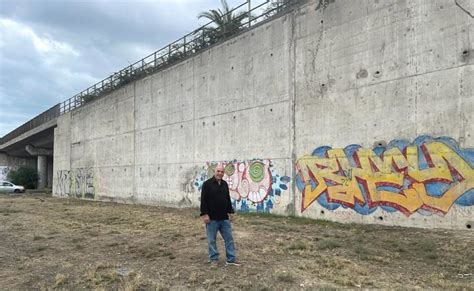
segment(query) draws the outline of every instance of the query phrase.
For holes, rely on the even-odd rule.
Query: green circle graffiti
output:
[[[232,176],[234,173],[235,172],[235,168],[233,164],[231,163],[229,163],[225,166],[224,171],[227,176]]]
[[[258,162],[254,162],[250,165],[249,172],[249,173],[251,180],[257,183],[263,180],[265,175],[264,174],[264,165],[262,162],[256,161]]]
[[[209,178],[214,176],[215,170],[215,168],[218,166],[215,164],[211,165],[210,164],[207,171],[207,175]]]

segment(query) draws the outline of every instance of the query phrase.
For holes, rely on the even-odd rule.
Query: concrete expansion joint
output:
[[[420,73],[416,73],[404,76],[394,77],[396,78],[385,79],[383,78],[378,81],[376,81],[359,86],[358,89],[371,87],[386,83],[402,80],[408,78],[413,78],[421,76],[428,75],[444,71],[455,70],[466,66],[470,66],[471,65],[470,64],[465,64],[467,63],[452,67],[446,69],[444,68],[428,71]],[[351,87],[343,91],[340,91],[340,93],[344,93],[355,89]],[[379,70],[380,74],[382,73]],[[375,73],[374,76],[375,78]],[[357,74],[356,77],[357,79]]]
[[[460,8],[467,14],[472,18],[474,18],[474,3],[471,1],[473,0],[455,0],[456,5]]]

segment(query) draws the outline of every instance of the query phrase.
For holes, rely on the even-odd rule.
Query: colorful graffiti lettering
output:
[[[318,148],[309,156],[304,156],[298,160],[296,166],[298,174],[296,178],[297,187],[302,193],[302,212],[306,210],[315,200],[322,206],[331,210],[341,207],[350,208],[359,213],[364,215],[372,213],[378,206],[389,212],[399,211],[408,216],[416,212],[425,215],[438,214],[443,215],[447,213],[453,204],[464,206],[474,206],[474,150],[460,149],[453,139],[444,137],[440,138],[433,138],[426,136],[421,136],[411,144],[402,140],[391,141],[387,147],[377,147],[373,149],[365,149],[357,145],[350,145],[343,149],[333,149],[327,146]]]
[[[70,171],[66,170],[57,171],[56,176],[55,195],[61,197],[71,197],[93,199],[95,198],[94,173],[92,168],[79,168]]]
[[[246,212],[250,211],[265,212],[270,212],[281,196],[283,191],[287,191],[290,178],[286,176],[280,176],[275,171],[270,160],[253,160],[249,161],[229,161],[208,163],[194,180],[193,184],[197,190],[201,190],[202,185],[205,180],[213,176],[215,167],[220,164],[224,166],[224,175],[223,179],[228,183],[231,197],[234,209]]]

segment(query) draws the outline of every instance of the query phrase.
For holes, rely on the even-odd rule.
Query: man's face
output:
[[[224,167],[220,165],[215,168],[215,172],[214,176],[216,179],[216,180],[220,181],[222,178],[224,174]]]

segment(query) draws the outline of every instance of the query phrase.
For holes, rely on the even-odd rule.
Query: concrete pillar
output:
[[[47,179],[47,188],[52,188],[53,174],[53,158],[48,156],[48,162]]]
[[[38,189],[43,189],[47,187],[51,187],[51,182],[47,182],[52,180],[52,172],[49,176],[48,173],[52,171],[52,165],[50,170],[48,164],[49,156],[53,156],[53,150],[49,149],[36,147],[31,145],[26,145],[25,149],[29,154],[33,156],[37,156],[37,161],[38,183]]]
[[[44,189],[47,185],[47,177],[48,161],[47,156],[43,155],[38,155],[37,163],[38,179],[38,189]]]

